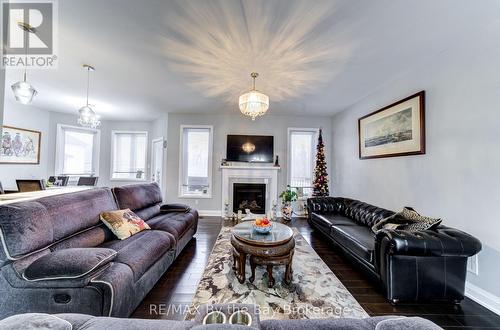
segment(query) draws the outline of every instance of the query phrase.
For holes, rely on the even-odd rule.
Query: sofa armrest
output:
[[[170,204],[164,204],[160,206],[160,212],[163,213],[179,212],[186,213],[190,211],[191,209],[191,207],[187,205],[179,203],[174,203]]]
[[[376,235],[376,250],[378,256],[391,255],[431,256],[469,257],[475,255],[481,250],[482,246],[480,241],[472,236],[462,231],[455,229],[441,226],[434,230],[426,230],[417,232],[413,232],[397,230],[381,230]]]

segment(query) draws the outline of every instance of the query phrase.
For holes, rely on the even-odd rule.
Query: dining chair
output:
[[[79,177],[77,184],[77,186],[95,186],[97,185],[98,177]]]
[[[18,192],[28,192],[45,190],[45,184],[44,180],[21,180],[17,179],[16,182],[18,188]]]
[[[50,176],[48,180],[48,182],[52,183],[54,185],[63,186],[67,186],[69,181],[69,176]]]

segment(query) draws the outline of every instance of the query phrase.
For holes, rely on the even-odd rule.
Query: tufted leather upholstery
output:
[[[372,227],[374,224],[383,219],[394,214],[394,212],[381,208],[356,200],[346,198],[332,197],[317,197],[308,199],[308,205],[309,213],[322,214],[339,214],[347,217],[362,225]]]
[[[381,220],[394,214],[394,212],[352,199],[336,197],[318,197],[308,199],[309,223],[329,238],[332,242],[382,283],[386,289],[388,299],[396,301],[403,300],[426,300],[441,299],[459,301],[463,299],[466,274],[466,266],[467,258],[476,254],[481,250],[481,242],[465,232],[440,225],[437,229],[413,232],[394,230],[381,230],[376,235],[371,232],[371,227]]]

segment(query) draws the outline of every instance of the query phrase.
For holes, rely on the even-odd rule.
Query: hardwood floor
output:
[[[310,227],[305,219],[295,219],[288,225],[298,228],[299,231],[362,306],[371,316],[382,315],[393,315],[420,316],[428,319],[446,329],[500,329],[500,317],[482,306],[467,298],[460,305],[448,304],[421,304],[411,303],[394,306],[387,302],[381,290],[338,252],[332,248],[330,243],[319,233]],[[199,222],[198,232],[179,257],[151,291],[131,317],[154,319],[160,318],[182,320],[186,309],[190,304],[202,275],[209,256],[218,234],[223,224],[223,220],[218,217],[202,217]]]

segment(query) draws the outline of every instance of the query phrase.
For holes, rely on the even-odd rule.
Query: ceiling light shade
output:
[[[78,110],[78,124],[84,127],[93,128],[98,128],[101,123],[98,116],[89,104],[89,100],[90,78],[90,72],[96,69],[90,65],[84,64],[83,66],[87,71],[87,88],[86,101],[86,105],[82,107]]]
[[[13,92],[16,100],[17,101],[23,104],[30,104],[35,96],[36,96],[38,92],[36,90],[32,85],[25,81],[19,81],[11,86]]]
[[[249,92],[244,94],[239,97],[239,106],[241,113],[252,118],[254,121],[256,117],[261,116],[265,114],[269,108],[269,97],[255,89],[255,80],[258,76],[258,73],[254,73],[250,74],[253,79],[253,89]]]
[[[78,118],[78,124],[84,127],[93,128],[97,128],[99,127],[101,123],[99,119],[99,116],[96,115],[93,109],[89,106],[84,106],[78,110],[79,115]]]
[[[16,83],[11,86],[13,92],[16,100],[21,103],[26,105],[31,103],[38,92],[36,90],[32,85],[27,82],[27,65],[28,49],[26,45],[25,50],[25,58],[24,69],[23,80]],[[22,22],[18,22],[18,27],[22,30],[28,34],[31,33],[35,34],[37,30],[27,23]]]

